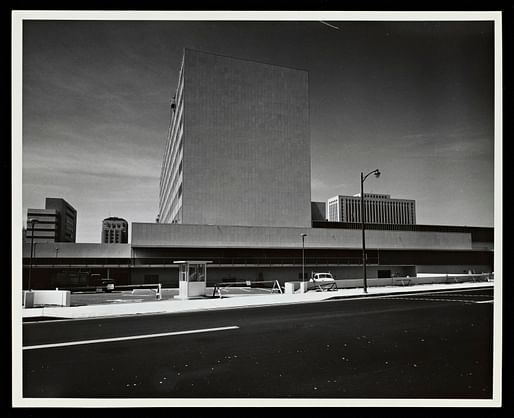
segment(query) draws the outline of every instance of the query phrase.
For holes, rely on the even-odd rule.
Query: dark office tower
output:
[[[128,222],[121,218],[113,217],[109,217],[104,219],[102,223],[102,243],[128,243]]]
[[[160,184],[159,223],[294,227],[309,227],[311,223],[310,148],[308,86],[308,71],[228,57],[186,49],[178,78],[177,90],[171,103],[171,119],[162,166]]]
[[[77,212],[70,204],[63,199],[59,198],[46,198],[45,203],[45,209],[27,209],[27,221],[26,238],[31,239],[33,231],[34,235],[34,242],[76,242],[76,228]],[[29,221],[34,221],[33,224]]]
[[[67,202],[63,199],[59,198],[46,198],[45,203],[45,209],[53,209],[57,211],[58,217],[58,226],[56,236],[56,242],[76,242],[76,233],[77,211]]]

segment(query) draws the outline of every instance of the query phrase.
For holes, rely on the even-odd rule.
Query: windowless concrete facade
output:
[[[308,75],[306,71],[232,58],[186,49],[172,111],[169,138],[162,167],[159,223],[299,227],[311,226],[310,148],[308,89]]]
[[[163,225],[152,223],[132,223],[132,246],[139,248],[147,247],[220,248],[301,248],[301,233],[307,233],[305,244],[306,248],[361,248],[361,231],[350,229],[312,228],[286,227],[288,228],[241,226],[193,225]],[[467,231],[462,233],[429,231],[425,232],[411,231],[395,231],[372,230],[366,231],[369,248],[410,249],[437,250],[472,250],[471,234]]]

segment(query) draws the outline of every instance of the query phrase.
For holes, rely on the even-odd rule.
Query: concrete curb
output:
[[[303,294],[279,294],[250,296],[246,295],[241,297],[233,296],[220,299],[165,300],[118,304],[104,304],[68,307],[47,307],[23,309],[22,313],[23,319],[38,318],[44,318],[67,319],[113,317],[119,316],[149,314],[162,314],[181,313],[220,309],[247,308],[294,304],[299,303],[310,303],[340,299],[351,299],[384,296],[395,294],[418,292],[418,293],[442,290],[452,290],[488,287],[494,286],[494,282],[478,282],[474,283],[433,284],[392,287],[385,286],[368,288],[368,293],[364,294],[362,288],[350,289],[340,289],[336,291],[318,292],[311,291]]]

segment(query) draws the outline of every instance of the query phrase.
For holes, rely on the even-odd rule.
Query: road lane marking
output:
[[[448,299],[428,298],[423,298],[403,297],[396,297],[390,299],[403,300],[426,301],[448,302],[454,302],[469,303],[473,303],[473,301],[468,300]]]
[[[487,301],[476,301],[469,299],[465,300],[453,299],[443,299],[427,297],[428,298],[423,298],[403,297],[399,296],[397,297],[391,297],[388,299],[403,300],[425,301],[450,302],[452,302],[469,303],[467,304],[474,303],[491,303],[495,302],[493,300]]]
[[[430,291],[426,291],[422,290],[418,291],[407,291],[403,294],[412,295],[421,294],[425,295],[434,294],[439,294],[454,293],[463,292],[467,293],[471,292],[482,291],[490,289],[490,290],[494,290],[493,288],[489,288],[485,289],[482,286],[481,288],[459,289],[450,290],[444,289],[438,289]],[[395,294],[401,294],[400,292],[396,292]],[[383,295],[386,296],[388,295]]]
[[[114,342],[143,339],[171,336],[190,334],[211,332],[235,329],[240,328],[237,326],[230,326],[224,327],[202,329],[181,331],[172,332],[155,334],[139,335],[133,336],[112,338],[88,340],[76,341],[60,343],[27,346],[23,346],[23,350],[27,350],[52,348],[79,345]]]
[[[473,297],[492,297],[492,295],[488,294],[452,294],[452,296],[456,296]],[[438,293],[434,293],[430,292],[432,293],[425,293],[428,294],[436,294]],[[440,292],[439,294],[441,294]]]
[[[379,298],[391,298],[411,296],[418,296],[439,295],[443,295],[447,293],[451,293],[462,292],[463,290],[467,292],[483,290],[483,289],[458,289],[454,290],[445,290],[423,291],[416,292],[414,291],[404,293],[400,292],[390,293],[392,294],[378,295],[375,297]],[[491,297],[492,295],[461,294],[457,294],[454,296],[460,296],[471,297],[480,296],[484,297],[486,296]]]

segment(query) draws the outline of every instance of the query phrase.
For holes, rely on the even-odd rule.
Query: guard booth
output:
[[[191,298],[205,296],[206,288],[207,266],[212,261],[191,261],[174,261],[174,264],[179,264],[179,294],[176,299],[189,299]]]

